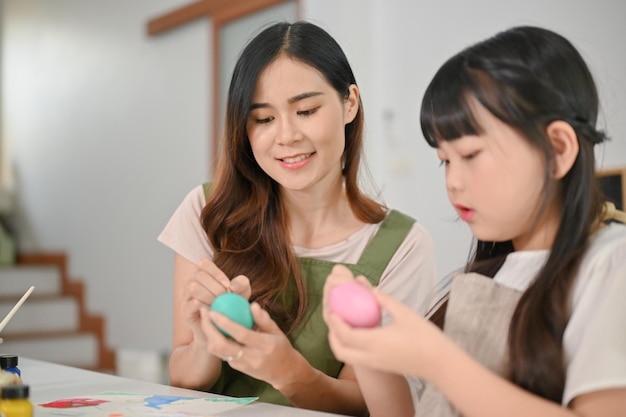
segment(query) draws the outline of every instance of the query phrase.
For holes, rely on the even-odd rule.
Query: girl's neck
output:
[[[533,227],[532,227],[530,232],[517,238],[512,241],[515,251],[526,251],[551,249],[554,243],[560,222],[560,208],[552,205]]]

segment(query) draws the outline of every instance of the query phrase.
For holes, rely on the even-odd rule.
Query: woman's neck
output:
[[[289,226],[292,245],[314,249],[328,246],[339,242],[347,238],[365,224],[356,218],[351,208],[343,186],[343,180],[333,185],[310,191],[300,191],[296,192],[284,191],[283,203],[289,218]]]

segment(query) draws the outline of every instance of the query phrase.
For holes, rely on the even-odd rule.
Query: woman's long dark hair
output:
[[[605,140],[604,134],[596,129],[598,113],[598,94],[590,71],[575,47],[566,39],[551,31],[534,27],[515,27],[470,47],[448,60],[439,70],[426,91],[421,107],[421,127],[427,142],[434,148],[439,141],[454,140],[464,135],[475,135],[483,132],[472,112],[469,102],[473,97],[497,118],[517,130],[544,155],[546,168],[544,183],[545,197],[539,212],[555,200],[562,209],[560,223],[548,260],[531,285],[523,294],[513,314],[509,334],[509,377],[516,384],[554,402],[561,402],[565,380],[565,363],[562,344],[563,334],[569,318],[569,298],[578,267],[594,225],[602,210],[602,199],[596,177],[593,146]],[[569,123],[578,135],[579,153],[570,171],[560,180],[553,179],[550,174],[554,159],[554,151],[546,133],[547,126],[558,119]],[[511,242],[494,242],[476,241],[473,256],[465,269],[493,277],[502,265],[506,255],[514,250]]]
[[[345,55],[335,40],[321,28],[308,22],[284,23],[273,24],[251,40],[242,52],[236,64],[229,87],[224,134],[216,179],[210,196],[201,216],[203,226],[215,251],[213,262],[232,278],[242,273],[251,280],[252,292],[251,300],[259,302],[286,332],[292,331],[304,317],[307,304],[306,284],[301,276],[290,242],[287,214],[282,206],[279,185],[263,171],[254,158],[247,134],[246,125],[258,77],[265,68],[280,56],[285,56],[308,65],[321,73],[343,100],[349,98],[351,85],[356,83],[353,73]],[[383,206],[363,194],[359,187],[359,171],[363,149],[363,109],[359,98],[359,108],[354,120],[345,127],[346,143],[343,156],[343,173],[348,200],[355,215],[365,223],[378,223],[386,216]]]

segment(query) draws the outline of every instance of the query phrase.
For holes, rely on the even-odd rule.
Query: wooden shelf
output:
[[[623,211],[626,207],[626,168],[617,168],[613,169],[610,169],[598,171],[597,175],[599,179],[601,190],[608,200],[614,203],[617,209]]]

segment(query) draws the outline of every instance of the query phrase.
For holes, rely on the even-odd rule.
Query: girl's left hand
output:
[[[271,318],[268,312],[262,309],[258,303],[252,302],[251,309],[255,325],[253,330],[248,329],[230,320],[218,312],[208,312],[207,318],[204,322],[205,330],[211,339],[220,342],[215,342],[210,353],[223,358],[229,358],[228,363],[232,368],[255,378],[266,382],[278,389],[283,386],[299,381],[297,374],[299,368],[296,364],[308,363],[300,353],[294,349],[287,337]],[[215,326],[215,324],[232,336],[232,339],[227,339]]]
[[[330,345],[338,360],[357,366],[361,366],[404,375],[412,375],[427,379],[436,373],[441,359],[438,354],[442,343],[448,343],[447,339],[437,327],[400,302],[374,289],[374,294],[380,305],[389,314],[390,322],[374,329],[362,329],[352,328],[338,316],[330,312],[327,304],[328,292],[333,285],[353,279],[350,271],[344,267],[336,266],[327,280],[324,298],[324,318],[329,328],[329,339]],[[357,279],[365,285],[362,279]]]

